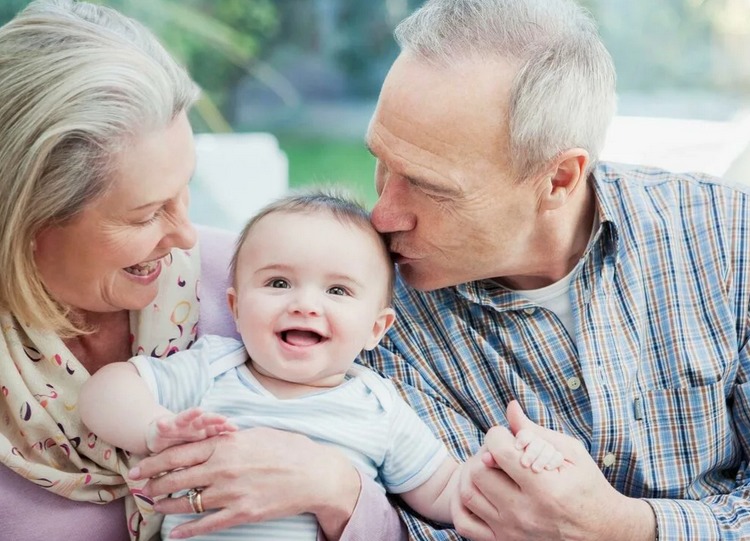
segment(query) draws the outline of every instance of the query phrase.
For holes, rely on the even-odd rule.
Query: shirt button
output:
[[[535,313],[536,309],[537,308],[529,307],[524,309],[523,308],[524,313],[528,315],[532,315]]]
[[[615,455],[611,453],[608,453],[608,454],[604,456],[603,461],[604,466],[606,467],[610,467],[611,466],[615,463],[616,459]]]
[[[580,388],[581,386],[581,382],[579,378],[577,377],[571,377],[567,379],[567,386],[568,386],[570,390],[576,390]]]

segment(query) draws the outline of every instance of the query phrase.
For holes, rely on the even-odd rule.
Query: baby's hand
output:
[[[236,431],[237,427],[224,416],[219,414],[203,412],[200,408],[192,408],[176,414],[163,416],[152,421],[149,426],[146,441],[147,448],[153,453],[158,453],[167,448],[178,444],[202,440],[226,432]]]
[[[543,470],[555,470],[562,466],[564,459],[563,455],[550,443],[532,433],[530,430],[522,429],[516,435],[515,445],[517,449],[524,450],[521,460],[521,465],[527,468],[530,467],[535,472],[540,472]]]

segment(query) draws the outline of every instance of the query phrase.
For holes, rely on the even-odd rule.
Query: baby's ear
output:
[[[233,287],[229,287],[226,292],[228,306],[232,314],[235,321],[237,321],[238,317],[237,308],[237,295],[236,291]]]
[[[369,339],[365,345],[364,349],[371,350],[375,348],[389,328],[391,327],[395,320],[395,312],[392,308],[388,307],[382,310],[375,321],[373,325],[372,333]]]

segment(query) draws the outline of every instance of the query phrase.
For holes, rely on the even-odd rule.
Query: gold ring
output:
[[[205,510],[202,504],[202,489],[198,488],[193,488],[188,491],[186,495],[192,510],[194,514],[202,514]]]

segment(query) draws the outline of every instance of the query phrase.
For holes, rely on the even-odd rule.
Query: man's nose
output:
[[[379,196],[371,212],[371,222],[377,231],[384,234],[410,230],[414,228],[415,220],[413,212],[409,209],[406,191],[395,178],[391,178],[382,184]]]

